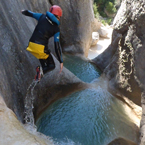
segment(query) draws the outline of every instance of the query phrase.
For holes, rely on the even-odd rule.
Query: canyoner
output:
[[[61,47],[59,42],[60,30],[59,28],[60,22],[59,22],[62,15],[62,10],[59,6],[55,5],[54,5],[50,8],[49,13],[47,10],[46,14],[38,13],[31,12],[30,10],[23,10],[21,11],[23,15],[31,17],[36,19],[38,22],[30,39],[29,38],[29,43],[27,48],[26,50],[28,51],[38,59],[39,59],[41,66],[39,64],[36,68],[35,82],[36,81],[40,82],[39,81],[44,76],[42,75],[48,72],[53,70],[55,68],[55,64],[53,58],[51,54],[50,49],[48,49],[48,42],[49,38],[54,37],[55,52],[60,63],[60,74],[63,68],[63,63],[62,52]]]

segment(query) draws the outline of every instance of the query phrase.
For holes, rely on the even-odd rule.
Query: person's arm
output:
[[[63,68],[63,62],[62,53],[59,41],[59,38],[60,32],[57,32],[54,36],[54,37],[55,51],[57,56],[60,63],[60,74]]]
[[[23,15],[35,18],[36,20],[40,20],[38,19],[40,18],[42,14],[40,13],[35,13],[29,10],[22,10],[21,12]]]

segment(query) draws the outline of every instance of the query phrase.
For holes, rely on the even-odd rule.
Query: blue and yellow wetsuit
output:
[[[32,35],[29,41],[29,46],[28,44],[27,50],[32,53],[35,57],[39,59],[43,69],[44,74],[50,70],[54,69],[55,67],[54,61],[49,51],[48,50],[48,41],[50,37],[54,36],[55,51],[57,56],[60,63],[63,63],[62,54],[60,45],[59,40],[60,31],[59,26],[60,22],[57,19],[52,13],[48,12],[47,11],[45,15],[41,13],[35,13],[28,10],[24,10],[23,12],[22,10],[22,14],[35,18],[38,22]]]

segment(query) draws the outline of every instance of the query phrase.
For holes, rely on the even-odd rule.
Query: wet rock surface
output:
[[[118,138],[114,140],[110,143],[107,145],[137,145],[137,144],[129,140],[127,140],[122,138]]]

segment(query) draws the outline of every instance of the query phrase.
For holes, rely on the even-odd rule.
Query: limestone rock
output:
[[[26,97],[28,89],[34,78],[35,74],[35,69],[37,65],[40,65],[39,60],[38,60],[28,52],[26,50],[28,43],[30,37],[36,23],[34,19],[25,16],[21,14],[21,9],[29,9],[35,12],[47,13],[45,12],[49,10],[50,4],[47,0],[37,1],[33,0],[29,1],[17,0],[14,1],[8,0],[6,1],[0,1],[0,11],[1,15],[0,20],[0,47],[1,45],[0,52],[1,55],[0,60],[0,68],[1,66],[0,73],[1,77],[0,78],[0,93],[3,97],[4,100],[7,105],[12,111],[8,110],[8,109],[2,113],[0,117],[1,121],[5,121],[0,123],[1,130],[6,130],[6,125],[10,129],[10,133],[14,130],[13,138],[9,133],[9,129],[7,132],[3,132],[1,139],[8,137],[6,141],[11,140],[7,143],[0,143],[0,144],[4,145],[8,145],[12,143],[16,138],[20,140],[20,144],[22,145],[20,135],[22,138],[23,132],[25,137],[22,140],[27,142],[22,144],[31,144],[31,139],[25,139],[31,137],[28,135],[25,136],[28,133],[21,126],[20,122],[23,122],[24,116],[24,101]],[[35,96],[35,106],[34,111],[36,118],[40,114],[42,110],[55,100],[61,97],[65,97],[66,95],[83,88],[86,86],[84,83],[68,70],[65,67],[60,75],[59,73],[60,69],[60,63],[54,58],[56,66],[55,70],[50,73],[46,74],[40,83],[35,87],[36,91],[34,91],[34,95],[39,94]],[[18,121],[16,118],[12,112],[13,111],[17,115]],[[39,144],[43,144],[44,142],[38,141]],[[9,119],[9,117],[7,113],[11,114]],[[36,138],[32,136],[33,140]],[[75,16],[73,21],[75,22]],[[6,120],[4,119],[6,114]]]
[[[10,0],[6,1],[0,1],[0,11],[1,15],[0,20],[0,38],[1,36],[0,43],[1,46],[0,51],[1,55],[0,60],[0,68],[1,66],[0,75],[1,75],[0,80],[0,92],[4,98],[4,100],[9,108],[13,110],[17,116],[19,120],[23,122],[24,102],[27,93],[27,89],[34,79],[36,66],[40,64],[38,60],[28,52],[26,50],[27,44],[28,46],[28,41],[31,35],[35,25],[35,20],[31,18],[25,16],[21,14],[21,9],[27,9],[31,8],[32,11],[46,13],[47,10],[49,10],[50,4],[47,0],[43,0],[40,2],[36,2],[32,0],[31,2],[26,2],[28,1],[23,2],[22,0],[18,1],[19,0],[13,1]],[[75,91],[77,85],[82,84],[82,81],[76,77],[66,69],[64,68],[63,72],[59,75],[60,68],[60,64],[55,58],[56,65],[56,69],[47,77],[43,77],[45,78],[44,85],[42,80],[39,86],[43,86],[45,88],[49,87],[49,92],[54,91],[58,87],[52,87],[51,84],[52,82],[58,86],[65,86],[62,88],[67,90],[67,87],[74,86],[71,90],[68,89],[68,93],[70,93],[69,91]],[[37,114],[37,103],[34,112]],[[43,92],[47,94],[45,89]],[[41,94],[42,90],[38,93]],[[41,9],[43,11],[40,11],[40,7]],[[6,4],[9,3],[9,5]],[[57,97],[57,95],[54,96]],[[50,88],[51,85],[51,90]]]
[[[142,47],[145,44],[142,42],[142,38],[138,37],[139,36],[145,37],[144,36],[144,31],[143,27],[141,20],[144,21],[143,17],[144,13],[143,9],[144,11],[143,3],[132,0],[128,1],[124,0],[121,7],[120,12],[119,10],[120,15],[116,15],[120,17],[115,18],[114,30],[113,32],[111,45],[99,56],[94,61],[97,65],[97,66],[103,70],[109,80],[109,89],[116,94],[122,94],[130,99],[134,102],[139,105],[141,105],[141,89],[138,83],[140,81],[138,80],[142,81],[142,79],[138,79],[137,76],[140,78],[144,74],[141,69],[143,65],[144,64],[138,63],[144,61],[137,61],[144,58],[144,53]],[[139,53],[142,51],[142,54]],[[123,10],[121,13],[121,9]]]
[[[101,70],[101,71],[105,71],[104,70],[110,62],[112,60],[112,56],[115,54],[116,50],[116,49],[118,46],[118,44],[122,36],[121,34],[117,33],[118,32],[114,30],[112,34],[112,41],[109,47],[101,54],[97,57],[92,60]]]
[[[122,35],[114,47],[111,42],[111,44],[106,50],[103,54],[101,54],[102,57],[98,56],[98,58],[94,59],[94,63],[96,63],[98,67],[102,68],[109,82],[108,86],[110,91],[118,96],[125,96],[127,97],[134,102],[139,105],[142,105],[143,111],[141,125],[141,144],[144,144],[145,128],[144,129],[145,118],[144,120],[145,112],[144,106],[145,98],[145,78],[145,64],[144,66],[145,58],[145,53],[144,49],[145,45],[144,41],[145,39],[145,11],[144,0],[138,0],[140,1],[132,0],[123,0],[120,8],[116,17],[114,21],[114,31],[117,35],[121,34]],[[112,38],[112,42],[114,42],[115,38],[115,34]]]
[[[92,35],[92,42],[91,46],[92,46],[96,45],[99,40],[99,33],[97,32],[93,32]]]
[[[56,4],[61,6],[63,10],[63,16],[61,20],[61,42],[63,49],[63,51],[68,53],[75,54],[84,54],[86,57],[88,54],[88,52],[91,45],[92,39],[92,24],[94,20],[94,14],[92,4],[92,0],[78,0],[80,1],[72,0],[63,1],[57,0],[51,0],[52,4]]]
[[[107,38],[108,34],[108,29],[105,27],[103,26],[102,25],[98,31],[100,37]]]

